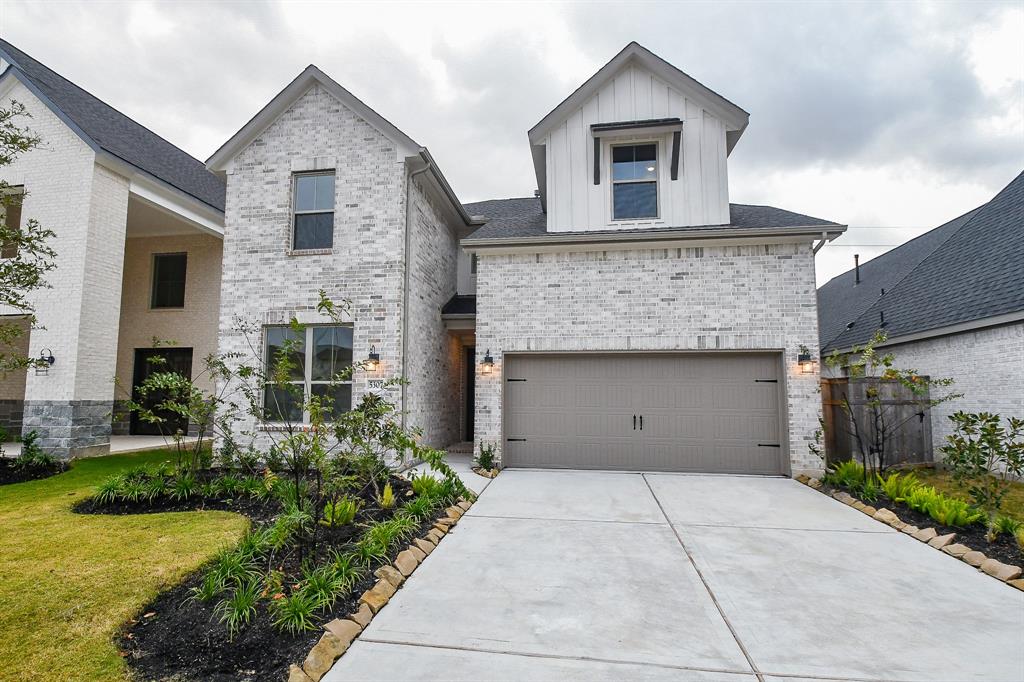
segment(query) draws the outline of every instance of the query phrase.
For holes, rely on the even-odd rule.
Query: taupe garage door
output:
[[[779,358],[771,354],[710,353],[706,354],[617,354],[507,355],[504,371],[504,415],[505,457],[507,466],[771,474],[782,473],[779,397]]]

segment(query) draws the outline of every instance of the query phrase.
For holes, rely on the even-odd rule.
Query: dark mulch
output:
[[[955,541],[982,552],[987,556],[1008,564],[1020,566],[1024,565],[1024,554],[1018,546],[1015,539],[1002,534],[991,544],[986,538],[986,529],[984,525],[976,524],[965,527],[951,527],[938,524],[929,516],[915,510],[900,502],[893,501],[883,494],[875,503],[864,500],[852,491],[842,489],[854,497],[875,508],[886,508],[897,514],[902,521],[921,528],[934,527],[939,535],[957,533]],[[823,486],[827,491],[838,490],[827,486]]]
[[[20,469],[15,466],[15,460],[12,458],[4,458],[0,457],[0,485],[5,485],[47,478],[66,471],[68,467],[67,463],[59,462],[51,467],[33,467]]]
[[[293,636],[274,628],[265,602],[261,602],[255,619],[229,641],[227,628],[220,622],[213,603],[206,604],[190,599],[193,588],[199,585],[206,571],[202,568],[188,576],[183,582],[161,593],[124,627],[117,642],[136,679],[188,681],[256,681],[285,679],[290,663],[300,664],[322,633],[321,624],[357,611],[359,596],[377,581],[369,572],[352,592],[316,619],[318,629]],[[89,499],[76,506],[75,512],[90,514],[129,514],[220,509],[241,513],[256,523],[268,522],[281,511],[280,504],[274,500],[262,501],[245,498],[221,500],[207,498],[178,503],[163,499],[150,503],[141,502],[98,505]],[[368,493],[355,523],[336,529],[323,529],[323,537],[313,556],[314,561],[324,560],[333,549],[341,549],[360,535],[368,524],[389,518],[396,509],[382,510]],[[285,572],[287,585],[297,583],[300,573],[300,557],[294,553],[280,558],[279,568]],[[392,487],[401,506],[411,488],[407,480],[392,477]],[[419,535],[425,534],[434,521],[422,524]],[[392,558],[401,550],[395,549]]]

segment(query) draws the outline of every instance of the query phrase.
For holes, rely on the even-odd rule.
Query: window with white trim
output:
[[[330,249],[333,245],[334,212],[335,204],[335,173],[331,171],[325,172],[296,174],[294,178],[293,195],[293,250],[301,250]]]
[[[353,331],[351,326],[309,326],[297,332],[288,326],[267,326],[265,330],[265,358],[268,378],[273,375],[283,351],[289,350],[291,370],[287,381],[292,385],[292,389],[267,382],[264,391],[264,411],[268,422],[308,423],[311,415],[303,407],[313,395],[328,399],[321,405],[331,410],[330,414],[337,415],[351,410],[352,394],[351,380],[333,382],[333,377],[352,365],[353,357],[352,347]],[[297,342],[288,344],[289,339]]]
[[[25,189],[21,186],[8,186],[0,196],[0,218],[9,234],[19,232],[21,228],[21,212]],[[0,259],[15,258],[18,254],[18,242],[13,239],[1,239],[0,244]]]
[[[650,142],[641,144],[615,145],[611,147],[612,215],[613,220],[629,220],[658,218],[658,186],[657,143]]]

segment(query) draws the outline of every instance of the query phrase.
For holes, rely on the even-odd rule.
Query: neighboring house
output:
[[[13,432],[39,431],[44,448],[65,458],[107,452],[111,433],[147,433],[152,425],[135,423],[114,405],[152,365],[146,358],[159,351],[178,369],[199,373],[202,357],[216,350],[216,318],[219,296],[224,184],[197,160],[0,39],[0,101],[7,107],[12,99],[24,105],[33,118],[23,122],[42,138],[42,145],[1,170],[4,180],[26,194],[19,216],[8,216],[20,225],[32,217],[55,232],[56,268],[47,278],[52,287],[36,296],[40,327],[21,337],[18,350],[36,358],[43,352],[56,360],[48,370],[12,373],[0,381],[0,423]],[[154,336],[174,343],[160,351],[154,350]]]
[[[953,390],[964,396],[931,409],[932,444],[939,448],[953,429],[948,416],[958,410],[976,412],[985,411],[1024,419],[1024,172],[987,203],[829,281],[818,290],[820,345],[823,357],[835,351],[844,352],[869,340],[881,328],[889,336],[882,348],[894,354],[897,367],[917,370],[934,378],[953,378]]]

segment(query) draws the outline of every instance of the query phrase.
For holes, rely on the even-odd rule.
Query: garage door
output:
[[[779,358],[771,354],[710,353],[706,354],[619,354],[507,355],[504,370],[504,453],[507,466],[769,474],[783,473],[779,407]]]

